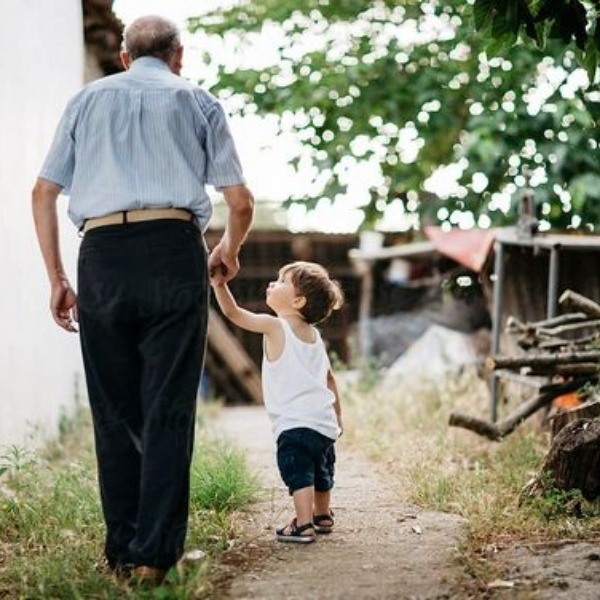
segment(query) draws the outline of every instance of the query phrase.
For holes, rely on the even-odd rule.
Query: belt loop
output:
[[[127,225],[128,224],[127,215],[127,211],[122,211],[123,220],[123,224]]]

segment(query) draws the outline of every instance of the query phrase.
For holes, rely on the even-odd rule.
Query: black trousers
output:
[[[78,270],[78,304],[80,319],[80,336],[89,398],[93,419],[101,501],[107,529],[105,551],[110,566],[129,563],[165,568],[172,566],[182,556],[188,521],[190,465],[193,447],[197,391],[205,351],[208,311],[208,285],[206,252],[201,234],[193,223],[174,219],[101,227],[86,233],[80,248]]]

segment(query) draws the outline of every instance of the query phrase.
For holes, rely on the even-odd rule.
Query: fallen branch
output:
[[[596,350],[591,350],[587,351],[550,353],[531,356],[507,357],[500,356],[490,357],[486,358],[486,368],[490,370],[503,369],[517,369],[526,366],[544,366],[575,363],[596,362],[600,361],[600,351]]]
[[[497,424],[470,416],[457,412],[452,412],[449,419],[449,425],[454,426],[461,427],[488,438],[493,441],[497,441],[509,434],[524,420],[536,411],[550,403],[559,393],[544,393],[535,396],[521,405],[505,419]]]
[[[449,426],[462,427],[489,439],[493,441],[499,441],[503,435],[495,424],[491,422],[458,412],[453,411],[450,415],[449,420]]]
[[[559,304],[569,309],[574,309],[583,312],[589,316],[596,317],[600,317],[600,305],[586,297],[571,290],[565,290],[558,300]]]
[[[539,393],[523,403],[505,418],[497,424],[461,413],[453,411],[449,418],[449,425],[468,429],[493,441],[497,441],[511,433],[526,419],[540,409],[548,405],[558,396],[577,390],[589,379],[575,380],[559,384],[549,384],[540,388]]]

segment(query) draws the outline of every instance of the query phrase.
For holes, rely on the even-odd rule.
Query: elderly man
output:
[[[72,98],[63,115],[33,191],[33,211],[37,234],[51,285],[50,309],[57,324],[68,331],[76,331],[74,320],[79,322],[81,345],[94,428],[100,492],[106,527],[105,555],[109,566],[118,572],[132,569],[137,580],[158,585],[183,552],[188,520],[190,462],[193,448],[196,395],[205,347],[208,315],[209,273],[224,283],[236,276],[239,269],[238,253],[253,219],[253,197],[248,190],[224,112],[212,95],[179,77],[183,54],[178,27],[157,15],[137,19],[126,28],[121,56],[125,72],[90,83]],[[62,191],[70,196],[68,215],[84,236],[79,253],[77,297],[64,270],[58,241],[57,198]],[[230,212],[223,237],[208,256],[202,234],[212,214],[211,202],[204,188],[207,183],[221,191]]]

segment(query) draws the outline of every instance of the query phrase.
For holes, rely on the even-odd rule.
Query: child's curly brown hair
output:
[[[302,261],[298,261],[286,265],[281,268],[279,273],[282,277],[289,274],[291,282],[299,296],[303,296],[307,300],[299,312],[309,324],[317,324],[329,317],[332,311],[341,308],[344,302],[344,295],[339,283],[334,280],[330,279],[328,271],[322,266],[316,263]]]

